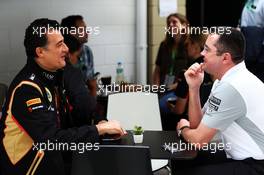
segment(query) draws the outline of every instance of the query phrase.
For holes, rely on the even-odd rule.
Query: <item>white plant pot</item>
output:
[[[134,143],[142,143],[143,141],[143,134],[139,135],[133,135]]]

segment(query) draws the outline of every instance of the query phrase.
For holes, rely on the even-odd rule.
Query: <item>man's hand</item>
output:
[[[180,130],[183,126],[187,126],[190,127],[190,122],[189,121],[185,119],[181,119],[178,123],[177,126],[177,130]]]
[[[123,135],[127,134],[127,132],[121,128],[120,123],[116,121],[113,120],[113,121],[104,122],[96,125],[99,135],[109,134],[113,134],[123,136]]]
[[[168,86],[168,91],[175,90],[176,90],[178,83],[175,83]]]
[[[97,123],[100,124],[108,122],[107,120],[102,120]]]
[[[204,76],[203,63],[199,64],[198,63],[194,63],[193,65],[189,67],[189,68],[185,73],[185,75],[184,73],[187,82],[189,86],[189,89],[195,89],[199,88],[202,82],[203,82]]]

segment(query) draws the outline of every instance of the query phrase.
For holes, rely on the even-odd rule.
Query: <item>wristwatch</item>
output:
[[[190,127],[186,125],[186,126],[181,127],[178,131],[178,137],[181,137],[183,129],[187,128],[191,128]]]

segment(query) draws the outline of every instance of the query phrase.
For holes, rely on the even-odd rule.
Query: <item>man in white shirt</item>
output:
[[[202,55],[204,56],[204,63],[199,64],[195,63],[186,71],[185,75],[189,88],[189,121],[183,119],[178,123],[177,128],[185,140],[190,143],[196,144],[196,147],[203,149],[211,140],[217,132],[220,132],[223,138],[224,149],[226,154],[226,160],[220,163],[211,165],[207,161],[206,165],[200,166],[194,166],[185,173],[196,174],[223,174],[227,175],[246,174],[264,174],[264,110],[262,102],[264,98],[264,84],[258,78],[248,71],[244,63],[245,45],[245,40],[241,32],[235,29],[226,27],[224,31],[221,30],[208,36]],[[209,98],[203,108],[201,108],[199,96],[199,89],[204,77],[204,71],[210,74],[217,79],[214,84]]]
[[[243,9],[241,17],[241,30],[245,37],[246,41],[246,55],[245,62],[248,69],[253,73],[261,80],[264,82],[264,73],[263,69],[264,65],[264,1],[262,0],[247,0],[247,1]]]

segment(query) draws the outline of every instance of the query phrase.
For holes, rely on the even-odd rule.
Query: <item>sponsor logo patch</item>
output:
[[[31,112],[35,110],[40,109],[44,107],[43,105],[39,105],[39,106],[30,107],[29,106],[28,111]]]
[[[32,110],[40,109],[43,108],[43,105],[38,106],[32,107]]]
[[[216,98],[215,96],[211,96],[209,100],[209,110],[212,111],[218,111],[219,107],[221,103],[221,99]]]
[[[35,99],[31,99],[27,101],[26,100],[27,107],[37,104],[41,103],[41,99],[39,98],[33,98]]]

